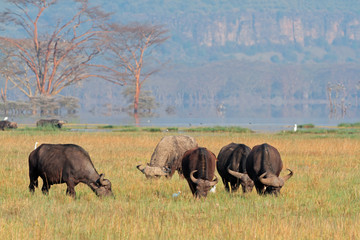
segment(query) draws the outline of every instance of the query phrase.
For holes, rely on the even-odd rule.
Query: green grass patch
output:
[[[103,129],[112,129],[115,127],[112,125],[106,125],[104,126],[99,126],[96,128]]]
[[[32,127],[26,126],[23,128],[19,128],[15,130],[17,131],[34,132],[44,132],[42,131],[50,132],[54,132],[70,130],[67,128],[62,128],[54,127],[50,125],[45,125],[47,126],[37,127]]]
[[[170,132],[178,132],[179,129],[176,127],[170,127],[166,129]]]
[[[360,122],[355,122],[357,123],[342,123],[338,124],[338,127],[345,127],[346,128],[351,127],[355,127],[359,128],[360,126]]]
[[[249,133],[253,132],[249,129],[236,126],[225,127],[221,126],[216,126],[214,127],[201,127],[187,128],[183,130],[186,132],[224,132],[241,133]]]
[[[142,131],[149,132],[161,132],[162,131],[161,128],[156,128],[152,127],[154,128],[142,128]]]

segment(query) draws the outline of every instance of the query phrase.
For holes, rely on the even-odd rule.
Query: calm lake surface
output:
[[[233,126],[238,126],[246,128],[259,132],[273,132],[285,130],[292,130],[295,124],[299,125],[304,124],[312,124],[318,127],[322,127],[326,128],[335,127],[341,123],[351,123],[360,122],[360,111],[344,117],[331,118],[325,113],[319,114],[319,111],[315,112],[309,112],[302,114],[293,114],[293,117],[270,117],[256,113],[242,112],[229,111],[222,115],[216,114],[216,111],[196,111],[188,112],[184,111],[173,115],[161,114],[163,116],[147,118],[149,117],[140,118],[139,126],[148,127],[192,127]],[[55,118],[65,120],[69,123],[80,124],[99,124],[123,126],[127,125],[131,126],[136,124],[134,118],[125,113],[119,114],[94,114],[84,111],[73,117],[68,116],[60,117],[41,117],[46,119]],[[36,121],[40,119],[40,117],[15,117],[9,117],[9,121],[14,121],[20,124],[26,124],[35,125]],[[243,117],[247,115],[249,117]]]

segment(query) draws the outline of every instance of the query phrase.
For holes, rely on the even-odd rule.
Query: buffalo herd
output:
[[[165,176],[170,179],[177,170],[180,177],[186,179],[193,195],[197,198],[206,197],[209,191],[217,184],[218,180],[215,174],[215,169],[219,174],[227,192],[236,192],[241,185],[243,193],[251,192],[255,186],[258,195],[271,194],[277,196],[287,180],[293,176],[293,171],[286,169],[290,172],[285,176],[280,176],[283,166],[280,154],[276,148],[266,143],[254,146],[252,149],[244,144],[232,143],[222,147],[217,157],[208,148],[200,147],[192,136],[179,135],[177,136],[166,136],[162,138],[155,148],[149,163],[145,165],[136,165],[138,169],[148,178]],[[47,194],[52,184],[66,183],[67,187],[66,194],[75,197],[75,186],[80,182],[89,186],[97,196],[113,196],[109,179],[104,179],[104,174],[98,174],[88,154],[82,147],[72,144],[42,144],[29,154],[29,176],[30,180],[29,189],[32,193],[38,185],[38,176],[43,180],[42,193]],[[42,119],[36,122],[37,127],[51,126],[60,129],[65,122],[57,119]],[[0,122],[0,128],[3,132],[5,128],[17,128],[17,123],[4,120]]]
[[[207,148],[198,146],[196,141],[192,136],[180,135],[176,136],[166,136],[162,138],[155,148],[149,164],[136,166],[147,178],[157,178],[163,176],[171,178],[176,170],[181,178],[185,178],[194,197],[199,198],[206,197],[209,191],[217,184],[218,180],[215,174],[216,169],[221,178],[227,192],[235,192],[241,187],[243,193],[251,192],[255,186],[256,190],[259,195],[271,194],[277,196],[287,180],[292,177],[293,173],[289,168],[286,176],[280,176],[283,166],[280,154],[276,148],[266,143],[254,146],[252,149],[244,144],[232,143],[222,147],[217,157]],[[29,154],[29,176],[30,180],[29,189],[32,193],[38,185],[38,177],[43,179],[42,192],[47,195],[51,185],[65,183],[67,187],[66,194],[75,197],[75,186],[80,183],[86,184],[98,196],[113,196],[110,181],[96,171],[88,153],[80,146],[72,144],[42,144]],[[35,124],[39,127],[48,125],[60,128],[65,122],[55,119],[46,120],[41,119]],[[5,120],[0,122],[0,128],[18,128],[16,123]]]
[[[175,171],[178,171],[179,175],[187,180],[192,194],[197,198],[206,197],[211,188],[217,184],[218,180],[214,172],[216,168],[221,178],[226,191],[231,192],[237,191],[240,185],[244,193],[251,192],[254,186],[259,195],[269,194],[278,195],[285,182],[294,174],[289,168],[290,173],[284,177],[280,177],[280,173],[283,167],[283,164],[278,150],[274,147],[266,143],[255,146],[252,149],[244,144],[231,143],[223,147],[220,151],[217,157],[209,150],[203,147],[199,147],[194,138],[187,136],[167,136],[160,141],[153,152],[150,163],[145,166],[139,165],[137,167],[147,178],[164,176],[171,178]]]

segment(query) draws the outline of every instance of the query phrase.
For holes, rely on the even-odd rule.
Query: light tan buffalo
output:
[[[138,165],[137,167],[147,178],[164,176],[171,177],[176,170],[182,176],[181,164],[181,160],[184,153],[188,150],[198,146],[194,138],[189,136],[183,135],[179,135],[177,136],[167,136],[163,137],[157,145],[151,157],[150,163],[143,165]]]

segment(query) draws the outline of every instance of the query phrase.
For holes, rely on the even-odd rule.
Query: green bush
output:
[[[342,123],[338,124],[338,127],[360,127],[360,122],[355,122],[357,123]]]

